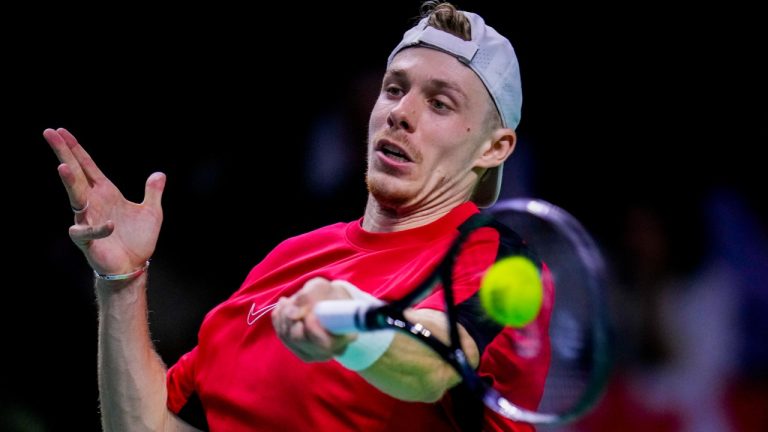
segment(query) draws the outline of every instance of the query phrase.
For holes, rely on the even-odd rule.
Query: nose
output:
[[[395,106],[391,109],[387,119],[388,127],[396,129],[402,129],[407,132],[412,132],[415,130],[417,114],[415,107],[412,106],[415,102],[414,98],[410,92],[401,98]]]

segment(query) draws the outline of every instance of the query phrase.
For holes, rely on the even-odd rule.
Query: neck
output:
[[[392,232],[405,230],[414,228],[429,224],[439,219],[448,213],[454,208],[467,201],[461,197],[455,197],[454,199],[426,206],[417,206],[412,208],[402,207],[391,207],[383,205],[369,194],[363,221],[362,228],[369,232]]]

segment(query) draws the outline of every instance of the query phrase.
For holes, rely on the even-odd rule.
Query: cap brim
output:
[[[472,200],[478,207],[483,208],[491,207],[497,201],[500,191],[502,178],[503,164],[498,167],[489,169],[481,179],[475,190]]]

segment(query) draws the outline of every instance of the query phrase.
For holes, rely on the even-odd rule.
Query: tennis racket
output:
[[[459,234],[440,263],[431,275],[401,299],[382,305],[369,305],[352,300],[319,302],[314,310],[320,321],[330,332],[338,334],[387,328],[398,329],[418,339],[433,349],[461,375],[464,385],[491,410],[508,419],[540,425],[555,425],[570,422],[588,411],[600,396],[607,380],[610,360],[607,311],[604,296],[606,273],[604,261],[593,239],[580,223],[565,210],[542,200],[520,198],[501,201],[491,208],[473,216],[459,228]],[[451,278],[454,265],[460,258],[462,247],[476,230],[489,227],[500,231],[500,242],[510,239],[523,247],[500,247],[495,266],[509,256],[522,254],[536,264],[543,292],[542,306],[535,321],[518,328],[503,325],[494,338],[502,338],[509,354],[507,358],[497,356],[491,361],[492,367],[503,374],[516,367],[516,359],[546,354],[543,361],[548,360],[541,396],[537,406],[524,407],[514,403],[516,386],[490,378],[484,369],[482,357],[480,368],[476,371],[470,365],[459,344],[458,323]],[[450,343],[445,345],[420,324],[408,322],[402,312],[433,292],[437,286],[442,288],[449,328]],[[508,275],[509,289],[514,289],[515,275]],[[483,321],[493,321],[490,316],[478,317]],[[487,308],[476,308],[480,313],[487,312]]]

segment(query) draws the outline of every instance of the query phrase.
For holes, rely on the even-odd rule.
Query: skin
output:
[[[491,100],[476,75],[452,57],[430,49],[412,48],[398,54],[387,72],[380,95],[370,119],[367,180],[370,192],[362,228],[372,232],[390,232],[417,227],[436,220],[469,198],[477,181],[487,168],[500,165],[513,150],[516,137],[511,129],[484,130],[484,118]],[[124,281],[95,281],[99,311],[99,377],[103,430],[195,431],[166,409],[165,367],[152,345],[147,322],[146,274]],[[154,252],[162,222],[161,199],[166,180],[164,173],[154,173],[147,179],[143,203],[131,203],[100,170],[76,139],[65,129],[47,129],[42,133],[61,163],[57,168],[73,209],[81,209],[68,233],[94,270],[102,274],[124,274],[141,268]],[[408,337],[398,334],[382,357],[360,375],[386,393],[405,400],[435,401],[460,378],[427,348]],[[318,278],[310,281],[291,297],[281,299],[272,315],[275,332],[287,347],[305,361],[325,361],[344,351],[356,335],[334,336],[322,329],[312,311],[317,301],[350,297],[339,283]],[[405,317],[429,327],[440,339],[447,340],[443,313],[432,310],[408,310]],[[462,328],[462,342],[473,365],[478,361],[477,348]],[[391,157],[381,150],[385,141],[407,155],[407,160]]]

